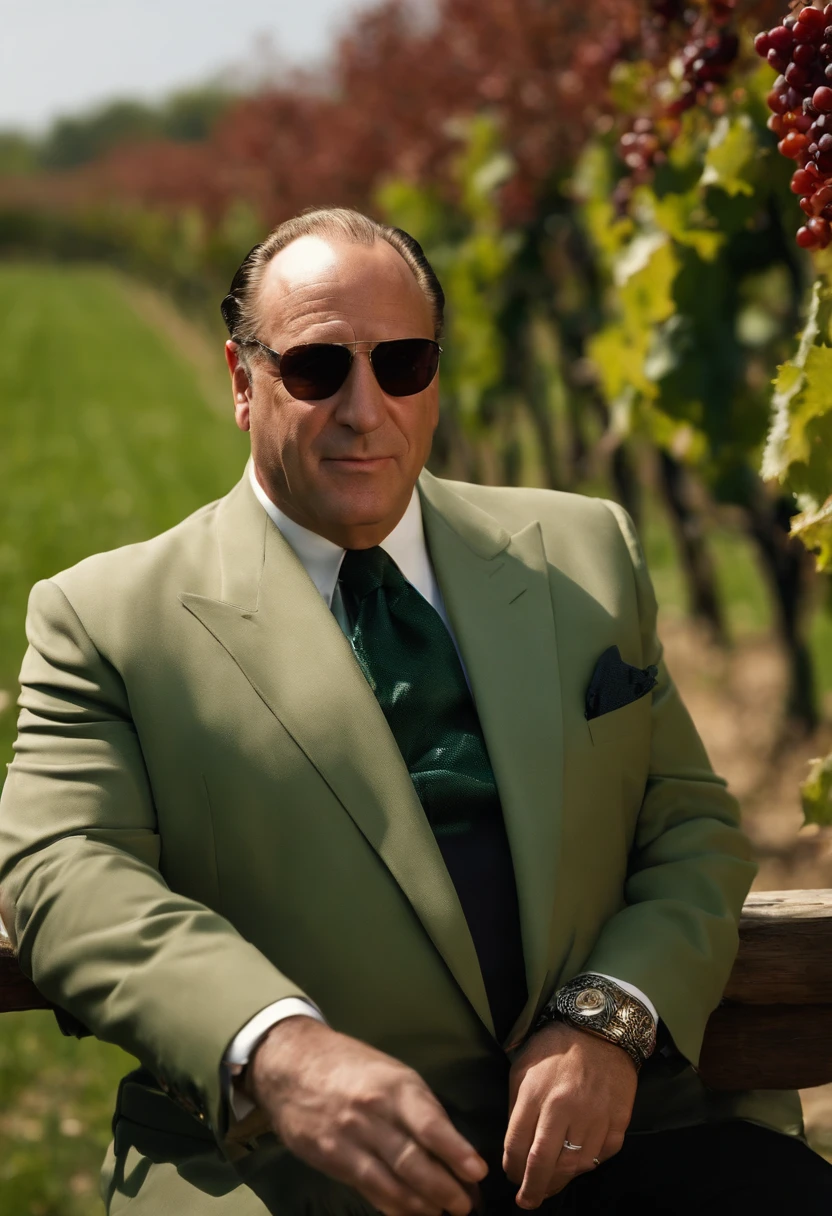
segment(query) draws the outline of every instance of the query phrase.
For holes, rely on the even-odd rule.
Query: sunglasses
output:
[[[242,346],[257,346],[269,356],[276,366],[281,380],[288,393],[294,398],[307,401],[317,401],[331,397],[343,386],[349,374],[358,346],[369,346],[367,342],[301,344],[289,348],[281,354],[255,339],[237,342]],[[412,338],[377,342],[367,353],[378,384],[386,394],[396,397],[405,397],[417,394],[429,386],[437,373],[441,348],[436,341],[423,338]]]

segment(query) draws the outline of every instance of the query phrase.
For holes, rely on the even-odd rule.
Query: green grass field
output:
[[[230,390],[226,417],[217,410],[224,368],[219,344],[215,362],[197,368],[188,342],[186,355],[135,310],[131,288],[115,275],[102,270],[4,265],[0,270],[0,526],[0,752],[3,767],[10,758],[16,719],[17,676],[23,651],[25,608],[31,585],[90,554],[154,535],[228,489],[242,473],[249,445],[233,423]],[[61,1036],[51,1014],[4,1015],[0,1024],[0,1210],[1,1216],[82,1216],[103,1210],[97,1197],[97,1174],[106,1144],[118,1078],[134,1064],[119,1049],[88,1039],[81,1042]]]
[[[158,308],[155,314],[132,285],[101,269],[0,265],[0,556],[0,763],[10,760],[16,718],[17,676],[24,647],[25,606],[31,585],[89,554],[154,535],[229,488],[242,472],[248,441],[234,428],[219,341],[215,352],[188,337],[187,327]],[[109,1123],[118,1079],[133,1063],[117,1049],[91,1040],[63,1039],[50,1014],[3,1015],[0,1028],[0,1216],[89,1216],[102,1210],[97,1195],[97,1172],[109,1135]],[[747,543],[727,531],[714,536],[715,556],[733,635],[738,636],[769,626],[767,599]],[[659,511],[652,510],[645,526],[645,541],[660,600],[668,612],[682,612],[684,595],[668,530]],[[832,627],[827,616],[816,616],[813,638],[825,688],[832,688]],[[216,405],[225,396],[226,414]]]

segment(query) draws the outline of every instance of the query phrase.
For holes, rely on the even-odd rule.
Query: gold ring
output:
[[[598,1167],[601,1163],[600,1159],[596,1157],[593,1158],[593,1164]]]

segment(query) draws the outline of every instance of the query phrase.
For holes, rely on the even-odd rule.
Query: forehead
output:
[[[302,236],[278,253],[267,266],[259,291],[260,338],[277,349],[293,342],[316,340],[344,341],[412,336],[433,337],[433,321],[429,302],[403,257],[382,238],[370,246],[314,236]]]

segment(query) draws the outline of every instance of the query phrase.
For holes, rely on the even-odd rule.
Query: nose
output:
[[[386,417],[385,397],[373,371],[368,352],[357,349],[347,378],[338,395],[335,417],[338,422],[361,434],[372,432],[382,425]]]

